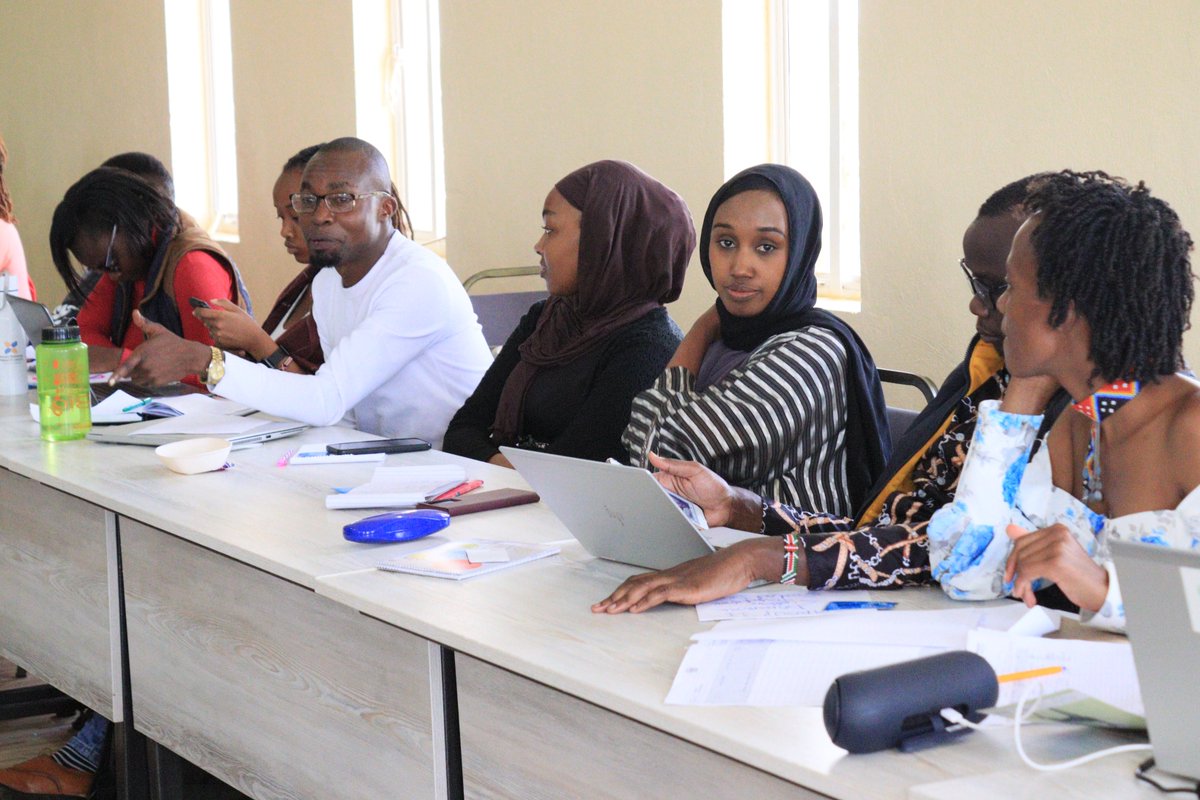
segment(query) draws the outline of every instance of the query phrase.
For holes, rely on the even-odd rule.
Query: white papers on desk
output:
[[[154,399],[145,407],[139,410],[143,413],[157,414],[163,416],[172,416],[198,414],[243,416],[255,412],[254,408],[228,399],[201,393],[188,394]]]
[[[984,657],[999,675],[1054,666],[1062,667],[1064,671],[1056,675],[1001,684],[996,707],[1001,708],[1013,706],[1024,692],[1033,686],[1044,695],[1034,718],[1060,720],[1066,717],[1081,721],[1084,717],[1122,727],[1145,727],[1144,711],[1130,644],[1127,640],[1114,642],[1035,638],[1009,635],[991,630],[976,630],[968,635],[968,648]],[[1091,698],[1124,714],[1105,712],[1103,708],[1087,704]]]
[[[122,390],[117,390],[91,408],[91,416],[93,423],[113,423],[136,422],[141,421],[141,417],[135,412],[124,412],[123,409],[136,405],[141,401]]]
[[[832,680],[847,672],[873,668],[942,652],[941,648],[787,641],[748,640],[693,643],[686,653],[666,700],[668,704],[715,706],[821,706]]]
[[[327,445],[323,443],[301,445],[288,462],[288,466],[342,464],[373,462],[383,462],[386,458],[386,453],[332,454],[328,453],[326,449]]]
[[[197,412],[180,416],[167,418],[134,431],[130,435],[174,435],[178,434],[220,436],[244,434],[266,424],[263,419],[254,417],[242,417],[225,414],[206,414]]]
[[[141,421],[141,417],[136,413],[131,412],[125,413],[122,409],[139,403],[138,399],[121,390],[118,390],[91,408],[91,420],[93,424],[115,424]],[[40,412],[38,404],[30,403],[30,414],[35,421],[40,421]]]
[[[693,634],[694,641],[727,641],[762,640],[859,644],[865,642],[876,644],[908,646],[930,646],[942,649],[966,649],[968,632],[980,627],[1006,631],[1019,623],[1029,611],[1016,602],[1001,606],[984,608],[975,606],[935,611],[905,610],[845,610],[791,620],[730,620],[717,623],[711,630]],[[835,595],[827,595],[827,602],[842,596],[840,592]]]
[[[743,592],[716,600],[697,604],[696,609],[699,620],[705,622],[724,620],[796,618],[826,613],[845,613],[841,612],[825,612],[825,606],[834,600],[848,602],[867,602],[869,598],[867,591],[853,591],[839,592],[835,595],[825,592],[810,592],[800,589],[780,592]]]
[[[872,610],[840,611],[793,619],[771,620],[726,620],[694,636],[665,702],[672,704],[779,706],[821,706],[831,681],[840,675],[967,647],[969,632],[981,627],[1002,630],[1025,627],[1028,610],[1019,603],[988,607],[973,606],[939,611]],[[839,598],[843,593],[825,595],[826,602]]]
[[[422,465],[424,466],[377,467],[371,481],[342,494],[334,494],[326,497],[326,507],[330,509],[380,508],[410,507],[425,501],[425,497],[440,487],[466,481],[465,469],[458,465]]]

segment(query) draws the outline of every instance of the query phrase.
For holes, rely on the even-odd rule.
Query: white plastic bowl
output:
[[[231,444],[227,439],[210,437],[184,440],[156,447],[155,452],[167,467],[175,472],[187,475],[217,470],[223,467],[231,449]]]

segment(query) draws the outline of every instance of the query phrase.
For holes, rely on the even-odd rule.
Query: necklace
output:
[[[1101,388],[1087,398],[1072,405],[1075,410],[1083,414],[1093,421],[1090,442],[1082,473],[1083,487],[1083,500],[1088,503],[1100,503],[1103,499],[1103,490],[1101,478],[1100,449],[1100,428],[1103,421],[1113,415],[1140,393],[1142,386],[1139,381],[1119,380]]]

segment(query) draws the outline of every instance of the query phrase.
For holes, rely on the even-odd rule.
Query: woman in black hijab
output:
[[[602,160],[584,167],[561,179],[549,193],[543,208],[543,233],[535,246],[550,296],[527,311],[475,391],[452,420],[443,442],[444,451],[511,467],[498,448],[502,444],[595,460],[626,459],[620,440],[634,396],[653,382],[680,342],[680,332],[662,305],[678,298],[696,238],[688,207],[676,193],[629,163]]]
[[[623,438],[633,464],[647,467],[649,453],[703,463],[732,484],[751,490],[767,499],[840,514],[851,514],[880,474],[889,453],[885,405],[875,366],[865,346],[849,326],[816,306],[817,286],[815,266],[821,247],[821,210],[814,190],[804,177],[789,167],[768,164],[744,170],[720,188],[711,201],[702,228],[700,256],[706,276],[719,295],[714,307],[699,318],[659,380],[635,400],[631,420]]]

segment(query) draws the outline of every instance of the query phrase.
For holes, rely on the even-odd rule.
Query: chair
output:
[[[549,296],[545,290],[470,295],[472,304],[481,326],[486,343],[496,354],[530,306]],[[538,266],[517,267],[486,269],[473,274],[462,282],[469,295],[471,287],[482,280],[535,275],[541,273]]]
[[[908,386],[916,389],[924,396],[926,405],[934,400],[936,392],[936,387],[930,379],[914,373],[904,371],[885,369],[878,369],[879,378],[883,382]],[[919,411],[888,405],[886,409],[890,432],[891,443],[894,448],[919,414]]]

